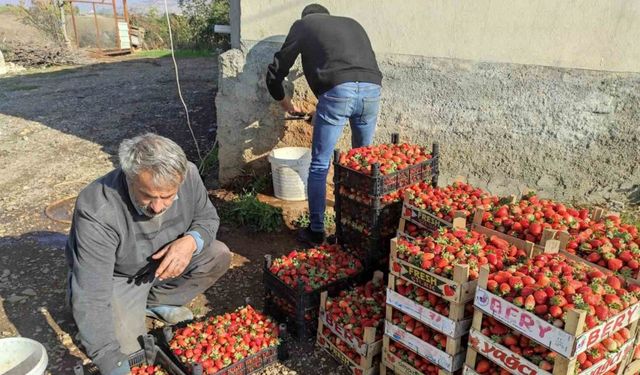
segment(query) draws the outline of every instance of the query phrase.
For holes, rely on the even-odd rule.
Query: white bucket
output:
[[[286,147],[272,150],[268,158],[271,165],[274,191],[274,195],[280,199],[290,201],[302,201],[307,199],[307,184],[308,172],[311,160],[311,150],[303,147]]]
[[[28,338],[17,337],[0,339],[0,374],[7,375],[44,375],[48,362],[48,357],[45,349],[43,345],[36,341]]]

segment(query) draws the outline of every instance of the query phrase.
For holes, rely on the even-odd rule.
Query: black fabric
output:
[[[269,92],[275,100],[282,100],[285,96],[282,82],[288,74],[298,55],[302,56],[303,71],[310,87],[317,97],[339,84],[347,82],[363,82],[381,84],[382,76],[377,64],[374,52],[366,32],[358,22],[350,18],[333,16],[326,14],[310,14],[293,24],[281,49],[275,54],[273,63],[269,65],[266,80]]]

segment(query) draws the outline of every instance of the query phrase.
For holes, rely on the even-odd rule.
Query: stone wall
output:
[[[544,195],[568,201],[589,202],[619,201],[640,203],[640,73],[618,73],[512,64],[473,62],[462,60],[396,55],[378,55],[384,76],[382,102],[376,141],[388,141],[391,132],[400,132],[403,140],[423,143],[440,142],[442,155],[441,174],[443,184],[462,174],[471,182],[496,194],[515,194],[529,188],[537,189]],[[279,47],[277,43],[264,41],[247,48],[245,52],[231,49],[220,57],[219,92],[216,99],[220,148],[220,178],[222,183],[228,183],[245,168],[263,170],[268,165],[265,157],[272,148],[287,145],[309,145],[311,128],[303,122],[284,122],[282,111],[270,97],[264,83],[266,67]],[[297,64],[291,74],[287,90],[294,92],[294,99],[310,110],[315,101]],[[347,148],[348,130],[341,139],[340,147]]]

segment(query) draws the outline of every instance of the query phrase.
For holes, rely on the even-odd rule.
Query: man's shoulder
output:
[[[124,173],[118,168],[97,179],[85,187],[80,193],[76,201],[76,209],[88,213],[101,217],[106,217],[115,209],[122,206],[123,196]]]

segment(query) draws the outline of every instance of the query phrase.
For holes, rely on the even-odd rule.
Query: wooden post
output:
[[[127,4],[127,0],[123,0],[123,12],[126,24],[127,24],[129,40],[129,48],[132,53],[133,51],[133,46],[131,42],[131,29],[129,20],[129,16]],[[142,40],[139,35],[139,40],[142,44]]]
[[[61,1],[59,6],[60,10],[61,24],[61,29],[67,48],[71,48],[71,42],[70,42],[66,28],[66,17],[64,8],[65,6],[65,1]]]
[[[100,33],[99,26],[97,18],[96,9],[95,3],[92,3],[94,17],[94,21],[96,29],[96,47],[97,45],[98,49],[101,49],[100,40]]]
[[[77,31],[77,27],[75,18],[75,14],[73,6],[73,2],[70,2],[71,8],[71,15],[74,32],[74,35],[76,48],[79,48],[79,40]]]
[[[118,21],[118,18],[116,6],[116,0],[112,0],[112,5],[115,23],[115,32],[116,44],[115,44],[117,49],[121,49],[120,37]]]

